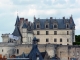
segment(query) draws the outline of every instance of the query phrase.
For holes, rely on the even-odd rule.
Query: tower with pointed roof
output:
[[[23,43],[24,44],[28,43],[27,42],[28,37],[27,32],[27,27],[28,27],[26,23],[24,23],[22,27],[22,35],[23,39],[22,37]]]

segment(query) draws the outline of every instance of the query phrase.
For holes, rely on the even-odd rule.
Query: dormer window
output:
[[[69,28],[69,24],[68,25],[67,23],[66,28]]]
[[[56,28],[54,29],[58,28],[57,22],[56,24],[53,24],[53,28]]]
[[[40,28],[39,24],[38,23],[37,28]]]
[[[54,28],[57,28],[57,24],[56,25],[55,23]]]
[[[48,24],[46,24],[45,27],[48,28],[49,28]]]
[[[40,21],[38,19],[36,22],[36,28],[39,29],[40,27]]]

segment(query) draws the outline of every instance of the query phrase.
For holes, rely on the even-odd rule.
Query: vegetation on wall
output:
[[[77,41],[72,44],[74,45],[80,45],[80,35],[75,35],[75,41]]]

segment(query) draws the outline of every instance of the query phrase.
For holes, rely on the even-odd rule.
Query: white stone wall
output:
[[[33,34],[32,33],[28,33],[27,45],[28,44],[32,44],[33,36]]]
[[[14,48],[15,47],[10,46],[6,46],[4,43],[4,46],[0,46],[0,55],[1,53],[2,57],[4,56],[8,57],[14,54],[15,53]],[[11,43],[10,45],[12,45]],[[1,44],[0,43],[0,45],[1,45]],[[8,45],[9,45],[9,44],[8,43]]]
[[[2,34],[1,38],[2,36],[2,41],[4,42],[8,42],[9,38],[9,34]]]
[[[53,44],[57,44],[68,45],[66,44],[72,45],[72,30],[33,30],[34,34],[35,37],[41,40],[37,43],[40,44],[49,44],[47,43]],[[40,31],[40,35],[37,35],[37,31]],[[46,31],[49,31],[49,35],[46,35]],[[57,31],[57,35],[54,35],[54,31]],[[54,42],[55,37],[57,40],[57,42]],[[46,39],[49,39],[49,42],[46,42]],[[67,35],[67,31],[69,31],[69,35]],[[60,38],[62,38],[62,42],[60,42]],[[69,41],[70,42],[67,42],[67,38]]]
[[[29,32],[31,33],[28,33],[27,29],[24,28],[23,31],[22,35],[23,39],[23,44],[32,44],[33,37],[33,33]]]
[[[24,28],[22,30],[22,36],[23,44],[27,42],[28,35],[27,34],[27,30],[28,29]]]

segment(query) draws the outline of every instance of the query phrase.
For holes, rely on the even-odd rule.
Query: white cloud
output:
[[[75,21],[76,26],[75,27],[76,30],[80,30],[80,18],[77,18]]]
[[[80,0],[76,0],[76,3],[80,5]]]
[[[11,28],[11,26],[9,23],[11,21],[12,22],[11,25],[13,22],[13,26],[14,24],[13,21],[17,20],[15,19],[17,14],[17,9],[18,11],[18,15],[21,17],[25,17],[29,19],[30,18],[34,16],[35,15],[36,16],[40,16],[41,17],[42,16],[48,18],[46,17],[51,16],[55,17],[53,16],[57,17],[58,16],[60,18],[62,18],[62,16],[69,17],[72,13],[74,19],[75,18],[75,20],[74,20],[76,25],[76,31],[79,30],[80,30],[79,27],[80,29],[80,20],[79,22],[80,18],[79,16],[80,12],[80,0],[34,0],[36,1],[32,0],[17,0],[17,3],[16,0],[0,0],[0,21],[1,23],[5,23],[8,24],[3,27],[0,25],[0,27],[5,28],[4,30],[5,31],[6,33],[5,29]],[[5,33],[2,31],[4,29],[0,29],[1,33]],[[7,20],[6,21],[6,22],[3,21]],[[11,29],[8,30],[11,31]],[[13,28],[15,27],[12,27],[12,29]],[[4,17],[5,15],[5,19]]]
[[[10,1],[12,0],[0,0],[0,6],[1,8],[5,8],[6,7],[7,8],[12,6],[14,4]]]

